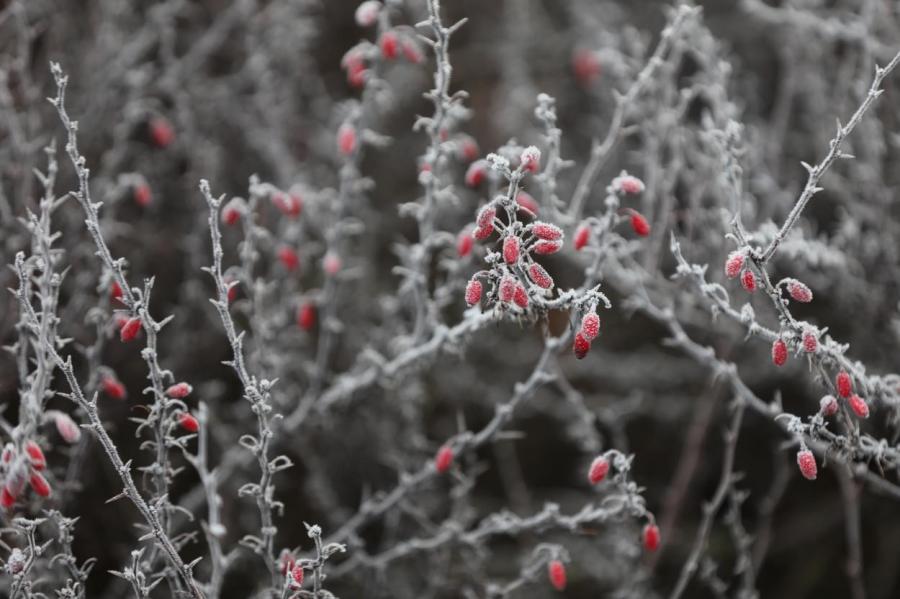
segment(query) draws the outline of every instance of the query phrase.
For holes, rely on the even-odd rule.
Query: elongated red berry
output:
[[[116,300],[120,300],[123,296],[123,291],[121,287],[118,282],[114,280],[110,286],[110,295],[111,299]]]
[[[803,335],[803,344],[804,350],[808,353],[815,353],[818,348],[818,341],[817,337],[814,332],[810,331],[806,331]]]
[[[486,160],[478,160],[470,164],[465,174],[465,184],[469,187],[473,188],[477,187],[482,183],[486,176],[488,166]]]
[[[29,478],[29,482],[36,494],[42,497],[48,497],[51,493],[51,487],[45,478],[39,472],[32,472]]]
[[[493,224],[496,213],[496,209],[491,205],[486,205],[479,212],[476,219],[476,224],[479,228],[493,230]]]
[[[583,316],[581,324],[581,334],[590,341],[592,341],[599,335],[600,327],[600,320],[598,315],[594,312],[588,312]]]
[[[588,49],[581,48],[574,51],[572,57],[572,71],[578,83],[582,86],[587,87],[592,83],[600,76],[602,69],[600,60],[596,53]]]
[[[540,167],[541,151],[535,146],[529,146],[523,150],[520,156],[520,162],[523,169],[528,172],[534,173],[538,171]]]
[[[523,309],[527,308],[529,301],[528,295],[526,289],[521,283],[517,283],[515,287],[513,298],[514,303],[519,307]]]
[[[141,321],[139,317],[133,317],[124,321],[120,329],[120,340],[123,342],[129,342],[135,339],[140,331],[142,326]]]
[[[54,421],[57,430],[63,440],[70,444],[78,442],[81,437],[81,430],[69,415],[63,412],[57,412],[55,416]]]
[[[643,534],[643,543],[646,550],[652,552],[657,550],[660,544],[660,532],[658,527],[654,524],[648,524],[644,527]]]
[[[730,252],[725,264],[725,273],[728,278],[733,279],[739,276],[745,260],[745,256],[743,252],[739,251]]]
[[[519,191],[516,197],[516,201],[519,210],[523,210],[533,216],[537,215],[539,211],[539,206],[536,200],[529,194],[523,191]]]
[[[397,57],[398,47],[398,38],[396,33],[392,31],[387,31],[380,36],[379,41],[379,46],[384,57],[389,60],[392,60]]]
[[[593,461],[589,469],[588,477],[590,484],[597,484],[605,479],[610,467],[609,461],[604,456],[598,456]]]
[[[302,585],[304,578],[304,571],[302,565],[295,565],[291,570],[291,586],[295,589],[299,589]]]
[[[638,212],[631,209],[631,224],[632,228],[637,235],[644,237],[649,235],[651,229],[649,224],[645,217]]]
[[[741,278],[741,283],[743,287],[746,291],[751,292],[755,291],[756,287],[756,277],[752,271],[748,269],[743,271]]]
[[[528,271],[529,277],[535,284],[544,289],[549,289],[553,287],[554,283],[553,279],[541,265],[536,263],[534,263],[529,266]]]
[[[7,488],[5,485],[0,492],[0,505],[5,509],[9,509],[15,504],[16,498]]]
[[[788,349],[786,344],[783,340],[779,338],[772,344],[772,361],[777,366],[781,366],[786,363],[788,356]]]
[[[837,413],[838,409],[838,403],[835,397],[831,395],[827,395],[822,397],[820,401],[820,411],[824,417],[828,417],[832,416]]]
[[[234,226],[246,212],[246,205],[243,199],[238,197],[233,197],[223,208],[221,214],[221,219],[222,223],[228,226]]]
[[[562,241],[560,240],[551,241],[547,240],[540,240],[534,246],[534,253],[541,255],[549,255],[558,252],[562,246]]]
[[[479,303],[481,298],[483,289],[480,281],[474,278],[467,283],[465,294],[465,301],[469,306],[473,306]]]
[[[298,309],[296,319],[298,325],[302,330],[307,331],[311,330],[315,324],[316,318],[316,310],[315,305],[311,302],[304,302]]]
[[[279,248],[277,255],[280,262],[288,271],[292,271],[296,270],[299,264],[299,257],[294,249],[289,246],[284,245]]]
[[[837,390],[840,396],[844,398],[849,398],[852,392],[852,381],[850,376],[845,370],[841,370],[836,377],[836,381],[835,381]]]
[[[577,359],[583,359],[589,352],[591,345],[590,341],[580,332],[575,335],[573,346],[573,352]]]
[[[350,86],[358,89],[363,87],[365,83],[367,74],[364,58],[359,52],[352,50],[344,56],[341,63],[342,67],[346,69],[347,73],[347,81]]]
[[[624,174],[613,179],[612,185],[616,191],[631,195],[639,194],[644,191],[645,187],[643,182],[635,176]]]
[[[355,129],[350,123],[344,123],[339,127],[337,135],[337,143],[340,153],[345,156],[350,156],[355,151],[357,144],[357,134]]]
[[[438,451],[435,457],[435,468],[438,473],[444,473],[448,471],[453,461],[454,457],[453,451],[451,447],[447,445],[443,445]]]
[[[501,280],[499,286],[499,298],[501,302],[508,303],[512,301],[515,294],[516,284],[515,280],[506,274]]]
[[[46,466],[46,459],[42,450],[38,444],[32,440],[28,440],[25,444],[24,448],[28,456],[31,467],[37,470],[43,470]]]
[[[563,564],[560,560],[551,560],[548,565],[548,576],[552,586],[558,591],[562,591],[565,590],[567,583],[567,577],[565,568]]]
[[[508,235],[504,238],[503,245],[503,256],[506,263],[512,265],[518,263],[519,253],[519,237],[512,235]]]
[[[105,375],[101,380],[101,386],[106,395],[114,399],[124,399],[127,394],[125,386],[115,378],[109,375]]]
[[[458,234],[456,246],[458,256],[462,258],[468,256],[471,252],[474,246],[473,237],[464,231]]]
[[[173,127],[168,120],[162,117],[156,117],[151,120],[149,125],[151,138],[154,144],[160,148],[164,148],[170,145],[174,140],[175,135]]]
[[[188,396],[192,391],[192,386],[185,382],[181,382],[174,384],[167,388],[165,394],[171,398],[182,399]]]
[[[852,393],[848,401],[851,408],[858,418],[867,419],[869,415],[869,408],[865,400],[858,395],[854,393]]]
[[[790,296],[796,301],[804,303],[808,303],[812,301],[813,297],[811,290],[806,285],[799,281],[795,280],[791,280],[787,286]]]
[[[813,453],[807,449],[803,449],[797,452],[797,463],[801,473],[807,480],[815,480],[817,476],[817,464]]]
[[[493,231],[493,224],[488,227],[478,227],[477,225],[473,232],[472,237],[475,239],[480,241],[489,238]]]
[[[535,236],[541,239],[554,241],[562,238],[563,233],[561,229],[555,225],[539,221],[532,224],[532,231]]]
[[[581,224],[576,231],[573,238],[573,244],[575,249],[579,251],[587,245],[590,239],[590,227],[586,224]]]
[[[152,195],[151,188],[145,183],[141,183],[134,188],[134,199],[137,204],[142,207],[148,206],[152,200]]]
[[[199,429],[199,423],[195,417],[187,412],[185,412],[180,415],[179,420],[179,424],[182,428],[188,432],[192,433],[196,433]]]
[[[273,204],[286,216],[290,218],[296,218],[301,214],[303,205],[301,196],[294,193],[288,193],[276,192],[272,197]]]

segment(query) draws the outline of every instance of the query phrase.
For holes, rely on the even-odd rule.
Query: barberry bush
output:
[[[859,0],[623,1],[257,0],[125,2],[12,0],[0,9],[0,243],[3,251],[0,383],[0,596],[15,598],[75,598],[598,597],[895,597],[900,462],[900,303],[897,195],[900,152],[900,10],[893,3]]]

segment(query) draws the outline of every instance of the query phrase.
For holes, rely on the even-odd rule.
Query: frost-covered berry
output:
[[[188,396],[192,391],[192,386],[185,382],[181,382],[174,384],[167,388],[165,394],[171,398],[182,399]]]
[[[277,192],[272,197],[272,201],[279,210],[286,216],[290,218],[295,218],[299,216],[302,210],[302,198],[298,194],[290,193],[285,193]]]
[[[63,412],[57,412],[54,418],[54,422],[57,430],[61,438],[66,442],[70,444],[73,444],[79,441],[81,437],[81,430],[69,415]]]
[[[535,284],[544,289],[550,289],[555,284],[552,278],[540,264],[534,263],[529,266],[528,271],[529,277]]]
[[[797,454],[797,463],[801,473],[807,480],[815,480],[817,476],[817,465],[813,452],[807,449],[802,449]]]
[[[803,335],[802,341],[804,350],[808,353],[815,353],[818,348],[818,339],[816,335],[813,331],[805,331]]]
[[[589,468],[588,479],[591,484],[597,484],[605,479],[610,467],[609,461],[604,456],[599,456],[594,459]]]
[[[481,241],[487,239],[492,234],[493,230],[493,226],[492,224],[487,227],[476,226],[472,234],[473,239]]]
[[[589,352],[591,345],[590,341],[580,332],[575,335],[573,346],[573,352],[577,359],[583,359]]]
[[[654,524],[648,524],[644,527],[643,534],[643,542],[645,550],[653,552],[657,550],[660,544],[660,532],[658,526]]]
[[[772,361],[777,366],[781,366],[786,363],[788,356],[788,349],[786,343],[780,338],[773,343],[771,352],[772,354]]]
[[[537,215],[539,211],[539,206],[536,200],[529,194],[523,191],[519,191],[516,198],[516,202],[520,210],[526,211],[528,213],[533,216]]]
[[[466,135],[459,141],[456,147],[458,157],[466,162],[472,162],[479,156],[479,148],[477,142],[471,137]]]
[[[828,417],[832,416],[838,412],[838,403],[835,397],[831,395],[826,395],[820,399],[820,411],[823,416]]]
[[[808,303],[812,301],[813,297],[812,293],[808,286],[797,280],[791,280],[787,286],[790,296],[796,301],[804,303]]]
[[[846,371],[842,370],[837,374],[835,382],[837,390],[840,396],[844,398],[849,398],[852,391],[852,381],[850,376]]]
[[[330,276],[334,276],[341,270],[342,262],[339,256],[333,252],[327,252],[322,261],[322,266],[325,273]]]
[[[296,561],[294,554],[289,549],[283,549],[279,555],[279,566],[281,574],[285,575],[294,568]]]
[[[865,400],[857,394],[853,393],[848,400],[851,408],[858,418],[867,419],[869,415],[869,408]]]
[[[642,237],[649,236],[651,228],[646,218],[637,211],[631,210],[631,224],[632,228],[637,235]]]
[[[599,335],[600,327],[600,319],[596,312],[588,312],[583,316],[581,324],[581,334],[590,341],[592,341]]]
[[[156,146],[160,148],[164,148],[168,146],[174,141],[175,135],[174,130],[170,122],[166,119],[162,117],[154,117],[149,124],[149,130],[151,139]]]
[[[9,574],[15,575],[21,573],[26,567],[28,563],[28,560],[24,552],[18,548],[13,548],[6,561],[6,569]],[[4,505],[4,507],[10,507],[5,505]]]
[[[728,278],[733,279],[739,276],[745,260],[745,256],[743,252],[739,251],[730,252],[725,264],[725,273]]]
[[[243,199],[238,197],[233,197],[223,208],[221,214],[222,223],[228,226],[234,226],[246,212],[246,205]]]
[[[479,212],[476,219],[476,224],[479,228],[493,230],[493,223],[496,213],[496,209],[491,205],[486,205]]]
[[[465,301],[469,306],[473,306],[479,303],[481,298],[483,289],[480,281],[474,278],[472,278],[467,284],[465,292]]]
[[[577,229],[574,235],[573,240],[574,247],[578,252],[587,245],[590,239],[590,227],[586,224],[581,224]]]
[[[316,312],[315,305],[311,302],[306,302],[301,304],[297,311],[296,320],[297,324],[302,330],[307,331],[311,330],[315,324],[316,316]]]
[[[523,309],[527,308],[529,301],[527,292],[525,288],[521,283],[517,283],[514,290],[513,299],[514,303],[519,307]]]
[[[392,31],[387,31],[380,36],[379,41],[379,45],[382,54],[386,59],[391,60],[395,59],[397,57],[399,41],[396,33]]]
[[[562,246],[562,240],[556,240],[552,241],[548,240],[539,240],[534,246],[534,253],[541,255],[549,255],[558,252]]]
[[[512,277],[507,275],[502,278],[499,285],[499,298],[501,302],[508,303],[512,301],[516,290],[516,282]]]
[[[563,234],[562,230],[555,225],[539,221],[532,224],[532,231],[535,236],[541,239],[554,241],[562,238]]]
[[[51,494],[51,487],[47,480],[38,472],[32,472],[29,478],[29,483],[36,494],[42,497],[49,497]]]
[[[458,234],[456,246],[458,257],[466,257],[471,253],[474,244],[473,237],[464,231]]]
[[[435,468],[438,473],[443,473],[447,472],[452,464],[454,457],[453,451],[451,447],[447,445],[443,445],[438,451],[435,457]]]
[[[185,430],[190,433],[196,433],[199,429],[199,423],[195,417],[187,412],[185,412],[180,415],[179,420],[179,425]]]
[[[46,458],[40,446],[34,440],[28,440],[25,444],[24,449],[28,456],[31,467],[37,470],[43,470],[46,466]]]
[[[100,385],[106,395],[114,399],[123,399],[126,397],[127,393],[125,386],[115,378],[109,375],[106,375],[102,377]]]
[[[128,342],[135,339],[140,331],[142,326],[141,321],[139,317],[132,317],[123,322],[120,328],[120,340],[123,342]]]
[[[152,200],[152,194],[150,186],[144,182],[134,187],[133,196],[134,200],[139,206],[144,207],[148,206]]]
[[[602,70],[602,65],[596,53],[588,49],[581,48],[574,51],[572,57],[572,70],[575,77],[579,84],[586,87],[598,78]]]
[[[746,291],[751,292],[755,291],[756,287],[756,277],[752,271],[748,269],[743,271],[741,278],[741,282],[742,286]]]
[[[381,3],[375,0],[367,0],[359,5],[355,12],[355,22],[361,27],[372,27],[377,21],[378,16],[382,7]]]
[[[344,123],[338,128],[337,139],[337,143],[340,153],[345,156],[349,156],[355,151],[357,144],[357,134],[355,129],[350,123]]]
[[[567,582],[567,577],[565,568],[563,564],[560,560],[551,560],[548,565],[548,576],[552,586],[558,591],[562,591],[565,590]]]
[[[291,271],[296,270],[299,265],[299,257],[294,249],[286,245],[280,247],[277,254],[279,260],[286,270]]]
[[[623,174],[613,179],[612,185],[614,190],[631,195],[635,195],[644,191],[645,187],[643,182],[636,177],[629,175],[623,173]]]
[[[301,588],[304,578],[304,571],[302,565],[296,565],[290,570],[291,578],[291,585],[295,590]]]
[[[478,187],[484,180],[487,174],[488,163],[484,160],[477,160],[468,166],[465,176],[465,183],[468,187],[473,188]]]
[[[529,146],[523,150],[520,156],[520,161],[522,169],[528,172],[534,173],[538,171],[540,167],[541,151],[535,146]]]
[[[520,245],[518,236],[513,235],[507,235],[503,242],[503,256],[506,263],[512,265],[517,263],[519,258],[519,249]]]

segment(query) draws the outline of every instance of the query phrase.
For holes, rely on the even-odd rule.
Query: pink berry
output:
[[[101,379],[101,386],[104,392],[111,398],[120,400],[125,398],[127,394],[125,386],[118,380],[111,376],[107,375]]]
[[[548,565],[548,577],[553,587],[558,591],[562,591],[566,588],[567,580],[566,570],[563,564],[560,560],[551,560]]]
[[[529,277],[535,284],[544,289],[549,289],[553,287],[554,283],[552,278],[542,266],[536,263],[529,266],[528,271]]]
[[[508,235],[503,242],[503,256],[506,263],[512,265],[517,263],[519,256],[519,237],[512,235]]]
[[[627,175],[623,175],[613,179],[613,187],[616,191],[620,191],[630,195],[635,195],[644,191],[645,187],[643,182],[639,179],[633,176]]]
[[[425,59],[418,44],[414,40],[405,37],[401,41],[401,50],[404,57],[411,63],[416,64],[420,63]]]
[[[29,479],[29,483],[34,490],[36,494],[42,497],[49,497],[51,493],[51,488],[47,480],[38,472],[32,472]]]
[[[577,359],[583,359],[589,352],[591,345],[590,341],[580,332],[575,335],[573,346],[573,352]]]
[[[448,471],[453,461],[454,457],[453,450],[447,445],[443,445],[438,451],[435,457],[435,468],[437,472],[442,474]]]
[[[398,45],[398,41],[397,34],[391,30],[382,34],[379,40],[379,46],[384,57],[389,60],[392,60],[397,57]]]
[[[474,244],[473,237],[465,232],[461,232],[458,236],[456,246],[458,257],[466,257],[471,253]]]
[[[78,442],[81,436],[81,430],[68,414],[61,412],[57,412],[54,420],[56,428],[62,439],[68,443],[71,444]]]
[[[851,408],[858,418],[867,419],[869,415],[869,408],[865,400],[858,395],[853,393],[848,400]]]
[[[228,226],[234,226],[246,212],[246,207],[245,203],[241,198],[235,197],[230,200],[223,208],[221,214],[222,223]]]
[[[610,467],[609,461],[604,456],[598,456],[593,461],[589,469],[588,478],[591,484],[595,485],[605,479]]]
[[[152,197],[152,193],[150,187],[145,183],[137,185],[134,189],[134,199],[137,204],[142,207],[146,207],[151,203]]]
[[[841,370],[836,377],[836,387],[838,392],[841,397],[846,398],[850,397],[852,390],[852,381],[850,376],[845,370]]]
[[[643,237],[648,236],[650,232],[650,226],[645,217],[636,211],[632,210],[631,213],[631,224],[632,228],[637,235]]]
[[[294,249],[288,246],[281,246],[278,251],[277,255],[279,260],[288,271],[292,271],[296,270],[299,264],[299,258]]]
[[[547,240],[540,240],[534,246],[534,253],[541,255],[549,255],[558,252],[562,246],[562,241],[560,240],[551,241]]]
[[[32,440],[28,440],[25,444],[24,448],[28,456],[31,467],[37,470],[43,470],[46,466],[46,459],[42,450],[38,444]]]
[[[814,332],[810,331],[806,331],[803,336],[802,340],[804,349],[808,353],[815,353],[818,348],[818,340]]]
[[[728,278],[733,279],[739,276],[745,260],[745,255],[739,251],[735,251],[728,255],[725,265],[725,273]]]
[[[787,286],[790,296],[796,301],[804,303],[808,303],[812,301],[813,297],[811,290],[806,285],[799,281],[795,280],[791,280]]]
[[[372,27],[377,21],[377,19],[382,7],[381,3],[375,0],[367,0],[359,5],[355,12],[355,22],[361,27]]]
[[[347,70],[347,81],[350,86],[357,89],[362,88],[365,84],[367,72],[364,61],[362,56],[355,52],[352,52],[347,54],[342,62],[342,66]]]
[[[643,543],[646,550],[652,552],[657,550],[660,544],[660,532],[658,527],[654,524],[647,524],[643,531]]]
[[[786,344],[783,340],[779,338],[772,344],[772,361],[777,366],[781,366],[786,363],[788,356],[788,349]]]
[[[516,305],[523,309],[527,308],[529,301],[528,295],[526,289],[521,283],[517,283],[514,292],[513,300]]]
[[[802,449],[797,454],[797,463],[801,473],[807,480],[815,480],[817,476],[817,464],[813,453],[807,449]]]
[[[484,160],[478,160],[469,165],[465,175],[465,184],[469,187],[474,188],[479,186],[485,179],[487,172],[487,162]]]
[[[311,330],[315,324],[316,318],[316,309],[314,304],[310,302],[304,302],[299,308],[297,312],[296,321],[298,325],[302,330],[307,331]]]
[[[154,144],[160,148],[164,148],[170,145],[174,139],[175,135],[172,127],[168,120],[162,117],[156,117],[151,120],[149,125],[151,138]]]
[[[355,151],[357,144],[357,134],[355,129],[350,123],[343,123],[339,128],[337,136],[337,143],[339,151],[345,156],[350,156]]]
[[[465,294],[465,301],[469,306],[473,306],[479,303],[482,295],[482,290],[483,290],[481,282],[474,278],[467,283]]]
[[[516,286],[516,282],[512,277],[507,275],[502,278],[499,285],[499,298],[501,302],[508,303],[512,301],[515,294]]]
[[[563,234],[562,230],[555,225],[539,221],[532,224],[532,230],[533,234],[540,239],[553,241],[561,239]]]
[[[475,240],[479,240],[479,241],[487,239],[492,234],[493,230],[493,226],[492,224],[487,227],[476,227],[473,231],[472,236]]]
[[[578,49],[573,53],[572,60],[572,69],[575,77],[579,84],[586,87],[595,81],[601,73],[602,67],[599,58],[593,51],[586,49]]]
[[[290,570],[291,574],[291,586],[295,589],[299,589],[302,585],[304,578],[304,571],[302,565],[296,565]]]
[[[120,329],[120,340],[123,342],[129,342],[135,339],[140,331],[142,326],[141,321],[139,317],[133,317],[124,321]]]
[[[185,382],[179,382],[167,388],[165,394],[170,397],[176,399],[182,399],[188,396],[192,391],[192,386]]]
[[[456,148],[456,153],[458,158],[466,162],[472,162],[479,156],[479,148],[477,142],[472,137],[465,135],[458,142]]]
[[[539,211],[539,206],[536,200],[529,194],[523,191],[519,191],[516,198],[516,202],[520,210],[522,210],[528,213],[532,216],[536,216]]]
[[[537,172],[540,167],[541,152],[536,146],[529,146],[522,151],[520,158],[521,166],[525,171],[533,173]]]
[[[744,289],[749,292],[753,292],[756,288],[756,278],[754,274],[751,270],[747,269],[742,272],[741,278],[741,283]]]
[[[832,416],[837,413],[838,409],[838,403],[835,397],[828,395],[821,398],[820,403],[820,411],[823,416],[828,417]]]
[[[323,259],[323,269],[326,274],[330,276],[334,276],[341,270],[342,262],[340,258],[336,253],[328,252]]]
[[[587,245],[590,239],[590,227],[586,224],[581,224],[575,232],[573,242],[574,247],[578,252]]]
[[[581,334],[590,341],[592,341],[599,335],[600,325],[600,319],[596,312],[589,312],[583,316],[581,326]]]
[[[199,423],[195,417],[189,413],[185,412],[180,415],[179,420],[179,425],[185,430],[190,433],[196,433],[199,429]]]

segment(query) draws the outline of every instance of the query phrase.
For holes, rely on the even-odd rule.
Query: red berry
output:
[[[465,232],[462,232],[458,235],[456,248],[459,257],[466,257],[471,253],[474,244],[473,237]]]
[[[482,283],[473,277],[467,284],[465,292],[465,301],[469,306],[473,306],[479,303],[482,295]]]
[[[192,391],[192,386],[185,382],[180,382],[168,387],[165,393],[169,397],[177,399],[182,399],[188,396]]]
[[[7,488],[5,485],[0,492],[0,505],[5,509],[9,509],[14,505],[16,498]]]
[[[502,278],[499,285],[499,297],[500,301],[507,303],[512,301],[516,290],[516,283],[514,279],[507,275]]]
[[[137,185],[134,189],[134,199],[137,204],[142,207],[145,207],[149,205],[152,199],[152,193],[149,185],[144,183]]]
[[[435,458],[435,468],[437,472],[442,474],[448,471],[453,461],[454,457],[453,450],[447,445],[443,445],[438,451]]]
[[[355,22],[361,27],[370,27],[375,24],[382,7],[381,3],[376,0],[366,0],[358,6],[355,12]]]
[[[42,497],[48,497],[51,493],[51,487],[45,478],[39,472],[32,472],[29,479],[29,483],[34,490],[36,494]]]
[[[828,417],[832,416],[837,413],[838,409],[838,403],[835,397],[828,395],[821,398],[820,403],[820,411],[824,417]]]
[[[292,578],[291,586],[296,589],[300,588],[302,585],[304,577],[304,572],[303,567],[299,565],[295,565],[291,570],[291,580]]]
[[[523,191],[519,191],[516,198],[516,202],[519,210],[522,210],[528,213],[532,216],[536,216],[539,210],[539,206],[535,199],[529,194]]]
[[[278,258],[282,264],[288,271],[292,271],[296,270],[299,264],[299,258],[294,249],[288,246],[281,246],[278,251]]]
[[[560,240],[551,241],[547,240],[540,240],[534,246],[534,252],[540,255],[549,255],[558,252],[562,246],[562,241]]]
[[[396,59],[398,47],[398,39],[396,33],[392,31],[389,31],[382,34],[379,40],[379,44],[383,56],[389,60]]]
[[[590,227],[586,224],[581,224],[575,232],[573,242],[574,247],[578,252],[587,245],[590,239]]]
[[[410,62],[414,64],[420,64],[424,59],[423,55],[419,46],[414,40],[407,38],[403,38],[401,41],[401,50],[405,58]]]
[[[277,192],[272,196],[272,200],[276,207],[286,216],[290,218],[295,218],[299,216],[302,210],[302,199],[299,195],[295,194]]]
[[[633,176],[623,174],[613,180],[613,187],[616,191],[620,191],[630,195],[638,194],[644,191],[645,187],[643,182],[639,179]]]
[[[597,484],[603,480],[606,476],[610,467],[609,461],[604,456],[598,456],[593,461],[589,469],[588,478],[591,484]]]
[[[741,283],[744,289],[749,292],[753,292],[756,288],[756,278],[754,274],[751,270],[747,269],[748,270],[744,270],[741,276]]]
[[[245,203],[241,198],[235,197],[230,200],[223,208],[221,214],[221,219],[222,223],[228,226],[234,226],[246,212],[246,207]]]
[[[164,148],[170,145],[174,139],[175,135],[172,127],[168,120],[162,117],[156,117],[150,121],[150,135],[153,142],[157,147]]]
[[[594,312],[589,312],[583,316],[581,326],[581,333],[587,340],[592,341],[599,335],[600,325],[600,320],[598,315]]]
[[[534,173],[538,171],[540,167],[541,152],[536,146],[529,146],[523,150],[520,156],[520,161],[522,169],[528,172]]]
[[[327,252],[323,259],[323,269],[326,274],[330,276],[336,275],[340,270],[342,266],[342,262],[339,256],[332,252]]]
[[[815,353],[818,348],[818,340],[814,332],[810,331],[805,331],[803,337],[803,344],[804,350],[808,353]]]
[[[43,470],[46,466],[46,459],[42,450],[38,444],[32,440],[28,440],[25,444],[24,448],[29,457],[29,460],[32,467],[37,470]]]
[[[189,413],[185,412],[180,415],[179,419],[179,423],[182,428],[187,431],[191,433],[196,433],[199,429],[199,423],[195,417]]]
[[[472,235],[474,239],[479,240],[483,240],[489,238],[493,231],[493,224],[488,227],[476,227],[474,230]]]
[[[342,62],[343,67],[347,70],[347,81],[350,86],[357,89],[363,87],[365,83],[367,73],[363,59],[358,53],[352,52],[346,56]]]
[[[852,381],[850,376],[845,370],[841,370],[836,377],[836,387],[838,392],[841,397],[846,398],[850,397],[852,390]]]
[[[122,342],[129,342],[135,339],[143,326],[139,317],[132,317],[132,318],[125,320],[120,329],[120,338]]]
[[[478,160],[469,165],[465,175],[465,184],[469,187],[474,188],[479,186],[485,178],[487,173],[487,162],[484,160]]]
[[[516,305],[523,309],[527,308],[529,301],[528,295],[526,289],[521,283],[517,283],[514,292],[513,300]]]
[[[337,136],[337,142],[339,150],[344,156],[349,156],[355,151],[357,144],[357,136],[355,128],[348,123],[344,123],[339,128]]]
[[[636,234],[643,237],[648,236],[650,232],[650,226],[645,217],[636,211],[632,210],[631,213],[631,226]]]
[[[772,344],[772,361],[777,366],[781,366],[786,363],[788,356],[788,349],[786,344],[783,340],[779,338]]]
[[[745,255],[740,251],[735,251],[728,255],[725,265],[725,273],[728,278],[733,279],[739,276],[745,260]]]
[[[550,240],[552,241],[561,239],[563,234],[562,230],[555,225],[539,221],[532,224],[532,233],[537,237],[544,240]]]
[[[591,345],[590,341],[580,332],[575,335],[573,346],[573,351],[577,359],[583,359],[589,352]]]
[[[493,231],[493,222],[496,214],[496,210],[492,205],[487,205],[480,210],[476,219],[476,224],[478,228]]]
[[[123,292],[121,287],[117,281],[113,281],[110,287],[110,295],[111,299],[116,300],[120,300],[123,296]]]
[[[596,80],[601,73],[602,67],[599,58],[593,51],[586,49],[578,49],[573,53],[572,60],[572,69],[576,79],[579,84],[586,87]]]
[[[858,418],[867,419],[869,415],[869,408],[865,400],[858,395],[853,393],[848,400],[851,408]]]
[[[298,308],[296,320],[298,325],[302,330],[307,331],[311,330],[315,324],[316,316],[316,309],[314,304],[310,302],[305,302]]]
[[[554,588],[559,591],[563,591],[566,587],[567,581],[566,571],[562,562],[558,560],[551,560],[548,565],[548,576],[551,583]]]
[[[795,280],[791,280],[787,286],[790,296],[796,301],[804,303],[808,303],[812,301],[813,297],[811,290],[806,285],[799,281]]]
[[[544,289],[548,289],[554,286],[554,282],[552,278],[542,266],[536,263],[534,263],[528,267],[528,273],[530,278],[535,284]]]
[[[76,443],[81,438],[81,431],[80,429],[70,416],[62,412],[57,412],[54,421],[58,432],[63,440],[71,444]]]
[[[125,386],[118,380],[111,376],[107,375],[102,378],[101,383],[103,390],[109,397],[120,400],[125,398],[127,394]]]
[[[808,480],[815,480],[817,476],[817,464],[813,453],[807,449],[803,449],[797,453],[797,461],[801,474]]]
[[[506,263],[512,265],[517,263],[519,256],[519,237],[512,235],[508,235],[503,242],[503,256]]]
[[[656,551],[660,544],[660,532],[658,527],[654,524],[647,524],[643,531],[643,542],[644,546],[647,551]]]

